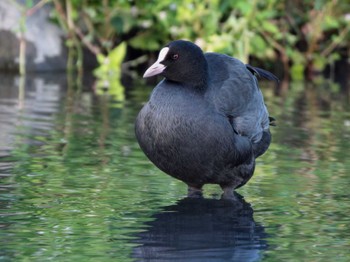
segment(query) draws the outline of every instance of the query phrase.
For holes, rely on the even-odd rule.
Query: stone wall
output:
[[[67,53],[64,42],[64,32],[56,25],[49,21],[49,16],[52,6],[47,4],[42,8],[36,11],[33,15],[28,17],[26,21],[26,28],[25,37],[27,46],[26,53],[27,71],[32,72],[59,71],[63,71],[66,69]],[[0,0],[0,71],[18,71],[19,49],[19,24],[21,17],[21,13],[18,7],[10,0]],[[20,5],[24,5],[25,0],[17,1]]]

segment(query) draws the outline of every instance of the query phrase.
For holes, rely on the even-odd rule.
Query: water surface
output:
[[[0,88],[0,261],[290,261],[350,261],[350,161],[349,157],[350,137],[349,95],[340,92],[334,82],[320,81],[314,84],[290,83],[288,92],[276,97],[273,86],[264,83],[262,89],[270,112],[277,120],[278,126],[272,129],[273,142],[268,152],[258,160],[254,177],[247,185],[238,191],[237,202],[220,201],[221,189],[215,186],[205,186],[205,199],[186,199],[186,185],[165,175],[151,164],[140,150],[134,137],[133,126],[136,115],[152,89],[136,83],[121,102],[107,95],[93,93],[93,83],[86,83],[81,89],[68,85],[65,75],[46,75],[27,78],[23,87],[18,77],[2,76]]]

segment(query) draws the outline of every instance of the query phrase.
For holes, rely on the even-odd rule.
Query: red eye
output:
[[[179,56],[178,54],[174,54],[173,56],[172,54],[172,59],[175,60],[177,60]]]

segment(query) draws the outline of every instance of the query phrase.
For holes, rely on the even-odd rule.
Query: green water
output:
[[[4,78],[0,85],[0,261],[350,261],[350,152],[350,111],[349,96],[339,91],[334,83],[322,82],[307,86],[303,83],[291,83],[287,92],[276,97],[273,86],[263,85],[262,89],[270,112],[277,120],[278,126],[272,129],[273,142],[268,152],[258,160],[255,175],[249,183],[237,192],[245,199],[232,203],[219,200],[221,191],[217,186],[205,186],[205,199],[186,199],[186,186],[161,172],[151,164],[140,150],[134,136],[133,125],[136,116],[152,89],[137,83],[126,95],[124,101],[116,101],[107,95],[95,95],[89,83],[81,91],[68,87],[63,76],[47,76],[27,79],[24,89],[18,89],[18,79]]]

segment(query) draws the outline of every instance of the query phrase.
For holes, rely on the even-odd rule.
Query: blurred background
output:
[[[350,36],[350,6],[348,1],[326,0],[284,1],[280,0],[248,1],[241,0],[233,1],[169,1],[85,0],[3,0],[0,4],[0,71],[27,72],[77,71],[81,76],[82,71],[93,70],[96,77],[105,79],[120,78],[120,71],[133,77],[139,77],[139,72],[135,74],[134,69],[142,69],[155,59],[158,50],[171,40],[186,39],[195,42],[204,50],[218,52],[233,56],[243,61],[272,71],[282,79],[288,80],[313,79],[320,74],[326,77],[339,80],[344,87],[348,82],[345,72],[349,70]]]
[[[284,261],[350,261],[350,175],[350,86],[349,82],[350,28],[350,4],[348,0],[186,0],[182,1],[76,0],[0,0],[0,261]],[[273,140],[267,153],[258,159],[254,176],[238,193],[244,196],[231,205],[220,201],[221,188],[209,185],[204,188],[205,198],[199,201],[186,199],[186,186],[158,170],[141,151],[134,136],[134,120],[160,78],[145,81],[142,76],[146,68],[155,61],[161,47],[175,39],[190,39],[204,50],[228,54],[252,65],[271,71],[281,79],[280,85],[266,81],[259,82],[269,113],[277,119],[277,126],[271,128]]]

